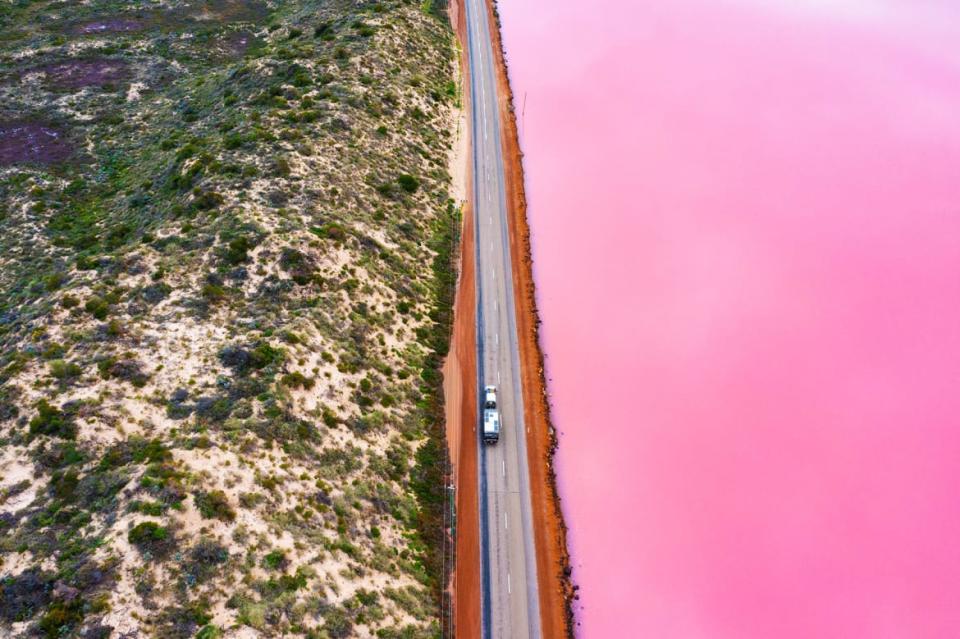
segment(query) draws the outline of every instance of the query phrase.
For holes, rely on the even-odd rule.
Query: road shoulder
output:
[[[453,331],[450,348],[444,368],[444,381],[447,434],[455,488],[456,538],[455,565],[449,586],[453,596],[454,635],[459,639],[478,639],[481,635],[481,584],[478,485],[478,436],[474,429],[476,422],[477,400],[475,390],[477,386],[476,337],[475,228],[471,198],[472,188],[472,143],[469,126],[471,107],[465,12],[462,0],[454,0],[450,5],[450,19],[460,45],[460,68],[464,113],[461,131],[467,142],[466,157],[455,159],[451,171],[460,171],[465,184],[460,254],[461,258],[459,281],[454,307]]]

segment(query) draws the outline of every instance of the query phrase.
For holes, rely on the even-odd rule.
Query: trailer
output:
[[[499,411],[496,409],[485,408],[484,413],[483,437],[484,443],[491,444],[498,442],[501,426]]]

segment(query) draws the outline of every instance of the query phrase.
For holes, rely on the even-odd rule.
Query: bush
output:
[[[231,133],[224,138],[224,148],[230,150],[237,149],[247,144],[248,138],[242,134],[238,133]]]
[[[231,265],[238,265],[247,262],[249,258],[248,253],[252,247],[249,239],[245,237],[239,237],[230,240],[224,253],[224,260]]]
[[[337,415],[328,407],[324,406],[322,413],[322,419],[325,425],[331,428],[337,427],[339,423],[339,419]]]
[[[60,288],[66,280],[66,276],[62,273],[54,273],[44,277],[44,285],[47,291],[50,292],[54,291]]]
[[[226,494],[220,490],[213,491],[199,491],[194,494],[194,500],[197,507],[203,517],[210,519],[219,519],[223,521],[233,521],[236,517],[236,513],[230,504]]]
[[[82,373],[82,368],[74,362],[70,362],[60,359],[56,359],[49,362],[51,376],[59,380],[67,380],[79,377]]]
[[[253,368],[257,369],[261,369],[276,363],[282,363],[284,359],[284,354],[283,350],[272,347],[268,342],[260,342],[254,349],[251,354]]]
[[[123,324],[117,319],[115,318],[110,320],[107,324],[105,329],[106,333],[109,337],[118,337],[124,334],[125,330]]]
[[[331,639],[344,639],[352,634],[353,628],[353,624],[350,618],[344,609],[338,607],[328,610],[324,617],[324,623],[323,628]]]
[[[291,275],[292,279],[299,285],[305,285],[309,283],[315,273],[315,268],[308,256],[293,248],[287,247],[283,249],[280,261],[280,266]]]
[[[109,304],[102,298],[98,296],[92,296],[86,303],[84,309],[98,320],[105,320],[109,311]]]
[[[76,427],[65,413],[51,405],[45,400],[40,400],[37,405],[38,414],[29,422],[29,432],[32,437],[38,435],[46,435],[59,437],[63,439],[75,439],[77,432]]]
[[[299,372],[293,372],[282,376],[281,383],[286,386],[294,388],[300,388],[309,390],[313,388],[315,384],[315,380],[305,376]]]
[[[161,282],[146,286],[141,293],[141,297],[149,304],[153,305],[157,304],[167,297],[172,292],[172,288],[168,284]]]
[[[282,363],[284,359],[284,353],[282,349],[272,347],[269,343],[261,341],[254,348],[250,349],[235,345],[228,346],[220,351],[219,357],[223,365],[233,369],[237,374],[241,375],[253,370],[260,370],[272,364]]]
[[[291,169],[288,160],[282,157],[278,157],[274,159],[273,168],[273,172],[275,176],[282,177],[288,177],[291,173]]]
[[[194,195],[194,199],[192,203],[193,210],[203,211],[213,209],[222,205],[225,201],[224,197],[219,193],[211,191],[199,191],[195,190]]]
[[[143,552],[150,552],[154,554],[162,554],[168,550],[172,542],[172,536],[169,529],[154,522],[147,521],[137,525],[128,532],[128,541]]]
[[[38,626],[44,636],[50,639],[56,639],[69,634],[72,627],[83,620],[82,601],[77,598],[72,601],[58,601],[54,602],[40,620]]]
[[[136,512],[151,516],[162,516],[168,508],[166,504],[155,502],[144,502],[137,500],[130,502],[129,511]]]
[[[341,224],[330,222],[332,223],[326,223],[319,227],[311,227],[310,230],[313,234],[322,239],[330,239],[340,243],[345,240],[347,236],[346,230]]]
[[[233,409],[233,401],[228,397],[222,395],[217,397],[202,397],[197,399],[194,409],[198,417],[202,421],[215,423],[224,421],[229,417]]]
[[[106,368],[107,375],[111,378],[129,381],[134,387],[141,388],[147,383],[149,376],[142,371],[142,365],[138,360],[126,359],[110,363]],[[101,375],[104,371],[101,367]]]
[[[405,192],[412,194],[419,188],[420,184],[419,180],[413,176],[408,174],[402,174],[397,179],[398,183]]]
[[[218,639],[222,634],[218,627],[211,625],[206,625],[198,631],[196,635],[196,639]]]
[[[32,568],[14,576],[5,576],[0,582],[0,619],[9,622],[19,622],[24,621],[32,617],[35,611],[47,605],[51,596],[53,577],[42,573],[36,568]]]
[[[229,557],[228,549],[211,539],[201,539],[188,553],[189,560],[185,568],[199,583],[213,576],[219,566],[227,561]]]
[[[262,564],[266,568],[272,570],[284,569],[290,563],[282,550],[276,549],[264,556]]]

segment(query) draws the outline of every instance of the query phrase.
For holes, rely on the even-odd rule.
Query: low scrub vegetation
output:
[[[326,0],[216,0],[188,3],[104,0],[76,3],[8,2],[0,11],[0,454],[0,636],[216,638],[236,632],[268,637],[437,637],[442,587],[443,440],[440,365],[449,337],[460,214],[450,198],[449,155],[456,129],[456,54],[442,3],[377,0],[349,3]]]

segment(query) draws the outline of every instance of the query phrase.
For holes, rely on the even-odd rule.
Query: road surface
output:
[[[500,441],[492,445],[480,444],[478,453],[481,556],[481,618],[483,639],[539,639],[541,635],[529,477],[511,265],[504,169],[501,143],[495,61],[485,0],[465,0],[470,72],[477,275],[478,397],[484,385],[497,385],[502,424]],[[481,415],[477,415],[477,433],[482,433]]]

